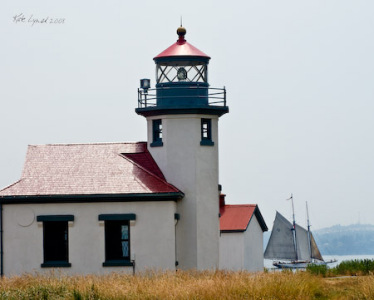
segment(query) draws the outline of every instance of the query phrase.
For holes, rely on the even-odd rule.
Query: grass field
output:
[[[210,272],[180,271],[176,272],[148,272],[138,276],[126,275],[117,273],[103,276],[66,276],[57,272],[44,275],[25,275],[17,277],[3,278],[0,282],[0,299],[288,299],[374,299],[374,276],[324,277],[307,272],[290,272],[260,273],[256,274],[243,272],[226,272],[222,271]]]

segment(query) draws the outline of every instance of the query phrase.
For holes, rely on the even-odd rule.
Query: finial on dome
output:
[[[178,42],[184,42],[186,41],[184,37],[186,33],[186,29],[181,25],[177,30],[177,33],[179,37]]]
[[[177,35],[178,33],[179,38],[177,42],[179,43],[183,43],[187,41],[185,39],[184,37],[186,33],[186,29],[183,27],[182,22],[182,15],[180,18],[180,26],[177,30]]]

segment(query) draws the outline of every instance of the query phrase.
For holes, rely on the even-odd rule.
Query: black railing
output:
[[[161,88],[149,89],[146,90],[138,88],[138,108],[146,108],[157,107],[157,100],[162,100],[183,98],[184,99],[192,98],[194,99],[199,98],[207,101],[209,106],[217,106],[226,107],[226,91],[225,87],[223,88],[192,87],[191,87],[159,87]],[[198,95],[194,94],[189,95],[188,90],[193,91],[207,91],[207,93]],[[162,95],[164,91],[168,91],[171,95]],[[179,95],[178,90],[184,90]]]

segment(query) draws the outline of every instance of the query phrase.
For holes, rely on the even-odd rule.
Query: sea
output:
[[[343,255],[345,256],[339,255],[324,255],[323,257],[325,261],[329,261],[334,259],[338,260],[334,263],[328,264],[328,268],[332,268],[336,266],[343,261],[352,260],[356,260],[369,259],[373,260],[374,259],[374,255]],[[264,259],[264,267],[270,270],[273,269],[277,269],[272,265],[273,261],[268,259]]]

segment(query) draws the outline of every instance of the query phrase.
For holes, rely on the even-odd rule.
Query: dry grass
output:
[[[288,299],[374,299],[374,276],[331,278],[325,278],[313,275],[307,272],[285,272],[252,274],[244,272],[226,272],[220,271],[208,272],[187,271],[189,272],[149,272],[135,276],[116,273],[103,276],[66,276],[59,273],[51,273],[47,275],[27,275],[5,278],[0,281],[0,299]]]

